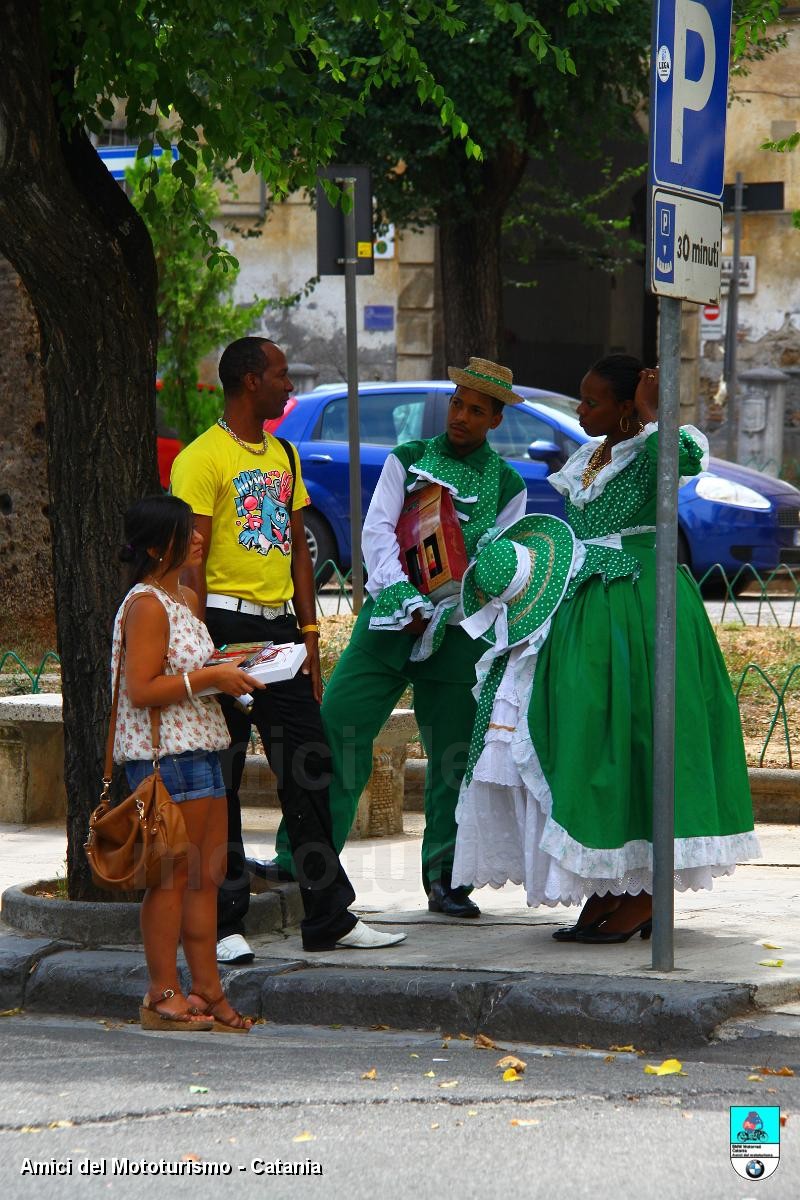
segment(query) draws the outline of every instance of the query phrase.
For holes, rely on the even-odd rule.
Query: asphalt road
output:
[[[527,1197],[679,1200],[761,1196],[774,1200],[797,1196],[800,1168],[800,1039],[742,1025],[739,1036],[699,1052],[674,1050],[686,1075],[648,1076],[643,1067],[662,1058],[600,1048],[565,1049],[505,1044],[501,1049],[478,1049],[469,1041],[420,1033],[262,1025],[246,1038],[211,1034],[145,1034],[134,1025],[44,1016],[9,1016],[0,1021],[0,1192],[3,1200],[106,1196],[127,1197],[346,1197],[350,1200],[459,1200]],[[779,1104],[784,1117],[781,1164],[773,1177],[752,1183],[736,1176],[729,1161],[729,1106]],[[274,1162],[319,1163],[321,1177],[266,1174]],[[508,1051],[528,1062],[520,1081],[505,1082],[497,1060]],[[221,1174],[178,1176],[142,1172],[141,1164],[167,1163]],[[795,1068],[797,1076],[750,1075],[765,1066]],[[71,1169],[70,1175],[31,1174],[34,1163]]]

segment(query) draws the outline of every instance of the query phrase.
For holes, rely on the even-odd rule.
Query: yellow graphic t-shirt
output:
[[[206,567],[207,592],[229,595],[266,606],[278,606],[293,597],[291,573],[291,527],[288,503],[292,490],[291,467],[279,440],[268,434],[266,455],[253,455],[240,446],[216,424],[178,453],[171,470],[171,492],[188,503],[196,514],[212,517],[212,534]],[[299,457],[295,451],[295,482],[291,508],[292,512],[311,503],[300,473]]]

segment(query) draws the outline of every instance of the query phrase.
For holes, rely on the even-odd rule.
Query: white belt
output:
[[[276,619],[287,614],[287,605],[284,603],[276,607],[261,605],[232,596],[209,593],[206,597],[206,607],[236,612],[248,615],[259,616],[267,620]]]

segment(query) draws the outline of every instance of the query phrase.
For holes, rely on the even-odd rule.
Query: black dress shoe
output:
[[[276,859],[268,860],[247,857],[245,861],[246,868],[253,875],[270,882],[292,882],[294,878],[292,874],[279,867]]]
[[[441,913],[445,915],[463,918],[476,918],[480,916],[480,909],[469,897],[467,889],[463,887],[449,888],[440,881],[431,883],[428,898],[428,908],[430,912]]]

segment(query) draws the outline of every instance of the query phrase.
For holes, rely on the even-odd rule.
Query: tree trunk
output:
[[[440,215],[439,237],[445,356],[448,365],[464,366],[471,355],[497,361],[502,326],[501,215],[486,213],[472,219],[456,222],[449,221],[444,213]]]
[[[35,0],[15,0],[3,6],[3,34],[0,43],[0,247],[22,279],[35,310],[41,334],[49,468],[49,496],[58,643],[63,678],[68,850],[68,886],[71,899],[88,898],[95,894],[82,851],[90,813],[99,792],[109,697],[110,621],[122,595],[118,556],[122,513],[134,499],[157,489],[155,426],[156,276],[151,242],[143,223],[100,161],[81,128],[64,131],[57,121],[38,8]]]
[[[55,626],[48,496],[45,412],[38,323],[27,293],[8,260],[0,256],[0,327],[5,333],[4,352],[0,358],[0,470],[0,594],[4,598],[0,612],[0,649],[20,650],[31,641],[46,648],[55,647]]]

